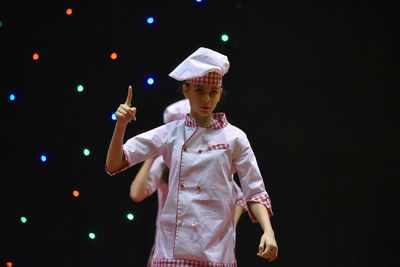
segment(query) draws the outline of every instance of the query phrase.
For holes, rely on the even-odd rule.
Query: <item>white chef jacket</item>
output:
[[[156,226],[159,227],[159,219],[160,215],[165,203],[168,192],[168,183],[164,179],[164,172],[165,164],[161,156],[157,156],[159,157],[155,158],[149,170],[148,179],[147,186],[146,184],[147,197],[151,196],[157,190],[158,204],[158,209],[157,213]],[[248,209],[247,204],[244,198],[243,193],[241,189],[234,180],[233,180],[235,191],[234,191],[236,202],[235,200],[235,205],[240,206],[247,211]]]
[[[156,244],[152,266],[156,267],[171,266],[191,266],[236,267],[235,251],[235,240],[234,218],[235,210],[235,189],[232,175],[237,171],[244,196],[247,202],[258,202],[264,204],[272,216],[270,199],[265,189],[262,177],[255,157],[245,133],[238,128],[228,123],[224,113],[213,114],[211,126],[207,128],[197,127],[195,120],[187,115],[184,119],[171,122],[131,138],[123,146],[124,155],[130,167],[152,157],[162,155],[164,161],[170,170],[169,179],[169,192],[159,218],[159,225],[156,237]],[[249,209],[251,218],[255,221],[254,217]]]
[[[146,185],[147,197],[151,195],[156,191],[157,191],[158,202],[158,206],[156,224],[157,227],[155,236],[157,238],[159,223],[159,219],[167,197],[168,193],[168,182],[164,179],[165,171],[166,166],[161,156],[157,156],[159,157],[155,158],[149,170],[147,186]],[[247,211],[248,209],[246,202],[243,196],[243,192],[234,180],[235,196],[235,205],[240,206]],[[154,246],[153,247],[149,257],[149,262],[153,258]]]

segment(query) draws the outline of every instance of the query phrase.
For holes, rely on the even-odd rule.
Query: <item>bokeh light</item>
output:
[[[73,193],[72,193],[74,197],[79,197],[80,193],[78,190],[73,190]]]
[[[149,85],[153,85],[154,83],[154,78],[150,77],[148,78],[147,79],[147,84]]]
[[[42,154],[40,158],[42,162],[46,162],[47,160],[47,156],[43,154],[43,156]]]
[[[221,39],[223,42],[227,42],[229,40],[229,36],[226,34],[222,34],[221,37]]]
[[[9,100],[12,101],[14,101],[16,98],[14,94],[10,94],[9,96]]]
[[[96,235],[92,232],[90,233],[88,234],[90,235],[88,235],[91,240],[92,238],[92,240],[96,238]]]
[[[129,221],[130,219],[130,221],[134,220],[135,217],[134,216],[132,213],[128,213],[126,216]]]
[[[71,15],[73,12],[74,11],[70,8],[69,8],[67,9],[66,10],[66,15]]]
[[[146,21],[147,21],[148,24],[153,24],[154,22],[154,18],[152,17],[148,17]]]
[[[9,261],[7,263],[6,261],[6,266],[8,267],[12,267],[13,266],[13,262]]]
[[[113,60],[116,60],[118,56],[119,55],[115,52],[113,52],[110,54],[110,58]]]
[[[88,148],[84,148],[86,149],[83,149],[83,152],[84,156],[89,156],[90,154],[90,150]]]
[[[34,53],[32,57],[34,59],[32,60],[36,60],[35,61],[39,59],[39,54],[38,53]]]
[[[0,28],[4,27],[3,26],[3,23],[0,19]]]
[[[117,118],[116,119],[116,115],[117,114],[113,113],[112,112],[111,119],[115,121]]]
[[[84,88],[83,85],[78,85],[76,89],[77,89],[77,92],[83,92]]]
[[[20,216],[20,220],[22,223],[26,223],[27,222],[27,218],[23,216],[21,218]]]

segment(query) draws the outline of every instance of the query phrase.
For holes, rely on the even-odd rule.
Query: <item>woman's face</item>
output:
[[[222,87],[209,85],[189,84],[183,84],[183,92],[186,98],[188,98],[190,103],[191,109],[191,114],[194,116],[198,116],[203,118],[207,117],[212,116],[212,113],[216,107],[220,99],[222,91]]]

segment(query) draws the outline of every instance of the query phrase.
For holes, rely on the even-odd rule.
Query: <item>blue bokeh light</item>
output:
[[[16,98],[14,94],[10,94],[9,97],[10,101],[14,101]]]
[[[112,112],[111,119],[115,121],[117,118],[116,119],[116,115],[117,114],[113,113]]]
[[[154,18],[152,17],[148,17],[147,20],[148,25],[149,24],[153,24],[154,22]]]
[[[47,160],[47,159],[46,155],[42,154],[44,155],[40,155],[42,156],[40,157],[42,162],[46,162]]]
[[[147,84],[149,85],[153,85],[154,83],[154,78],[150,77],[148,78],[147,79]]]

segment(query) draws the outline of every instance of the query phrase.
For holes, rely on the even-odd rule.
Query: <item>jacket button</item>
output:
[[[182,150],[186,152],[187,151],[187,147],[185,145],[184,147],[183,145]]]
[[[183,183],[181,183],[180,186],[180,188],[184,189],[183,188],[185,187]]]
[[[177,223],[178,226],[182,224],[181,220],[178,220]]]
[[[200,186],[195,187],[198,189],[196,190],[200,190],[198,191],[202,190],[202,187]]]

